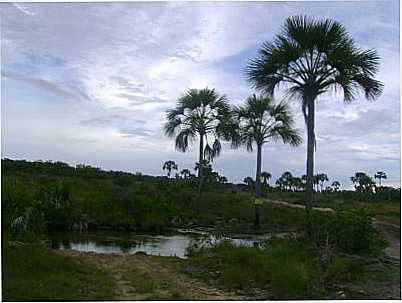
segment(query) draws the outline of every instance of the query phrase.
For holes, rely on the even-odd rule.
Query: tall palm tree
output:
[[[171,173],[172,170],[177,170],[178,168],[177,164],[174,161],[170,160],[168,161],[166,161],[163,165],[163,170],[167,170],[167,175],[169,179],[171,175]]]
[[[203,89],[190,89],[181,97],[178,100],[175,108],[166,111],[167,121],[164,127],[165,133],[168,137],[175,137],[175,145],[176,149],[182,152],[186,152],[194,141],[199,137],[199,158],[198,163],[202,164],[207,160],[211,161],[221,153],[221,144],[220,139],[225,138],[230,138],[227,134],[231,118],[231,110],[227,98],[223,95],[218,94],[214,89],[205,88]],[[196,208],[199,212],[201,205],[201,197],[203,181],[203,164],[200,169],[198,171],[198,188],[196,200]]]
[[[248,151],[253,151],[253,145],[257,146],[257,157],[256,180],[255,192],[257,197],[261,197],[261,175],[262,153],[262,148],[265,143],[272,141],[280,141],[296,146],[300,144],[302,140],[297,131],[293,127],[294,122],[289,109],[288,105],[283,102],[275,104],[271,98],[267,97],[252,95],[246,101],[245,105],[235,108],[234,112],[238,122],[239,130],[238,138],[232,142],[235,148],[242,144],[246,145]]]
[[[263,184],[264,186],[268,186],[268,182],[270,178],[271,179],[272,176],[271,175],[269,172],[263,171],[265,172],[261,172],[261,177],[263,180]]]
[[[375,180],[376,179],[379,179],[379,187],[381,187],[381,179],[387,179],[387,176],[385,172],[380,171],[378,172],[374,175]]]
[[[375,50],[362,50],[356,46],[354,41],[344,27],[338,22],[331,20],[314,20],[305,16],[295,16],[287,19],[282,31],[272,43],[265,42],[259,52],[259,56],[250,62],[247,68],[247,76],[249,81],[255,88],[272,95],[279,85],[283,85],[289,97],[300,100],[307,128],[307,159],[306,168],[307,172],[306,193],[306,221],[307,234],[311,234],[310,214],[314,202],[313,187],[315,132],[315,103],[323,94],[331,92],[336,89],[342,89],[344,102],[348,103],[354,100],[359,91],[363,91],[367,99],[374,100],[381,95],[383,84],[374,78],[379,68],[379,58]]]

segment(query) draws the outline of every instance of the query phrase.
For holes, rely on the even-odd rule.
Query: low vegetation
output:
[[[58,301],[101,300],[112,297],[114,286],[114,281],[108,272],[75,258],[58,255],[51,251],[41,244],[3,241],[2,280],[2,292],[3,300],[10,301]]]

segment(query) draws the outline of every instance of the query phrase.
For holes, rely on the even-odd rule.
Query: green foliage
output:
[[[201,268],[207,268],[208,271],[213,273],[220,272],[217,282],[222,286],[229,289],[237,289],[250,290],[251,287],[270,288],[274,299],[292,299],[303,298],[308,294],[312,295],[311,288],[312,278],[315,273],[316,265],[313,256],[307,247],[303,246],[299,241],[276,240],[270,242],[266,247],[262,249],[251,247],[240,247],[234,246],[229,242],[222,242],[211,247],[198,252],[194,251],[190,257],[190,263]],[[204,278],[208,279],[208,275],[204,274]]]
[[[333,282],[352,281],[357,279],[362,276],[365,272],[365,267],[362,261],[353,260],[337,256],[336,255],[332,261],[329,264],[325,271],[324,275],[324,279],[328,282]]]
[[[3,300],[10,301],[58,301],[99,300],[112,299],[114,285],[113,284],[113,278],[103,271],[93,266],[73,259],[69,257],[59,256],[42,246],[33,244],[11,247],[7,244],[3,246],[3,269],[2,292]]]
[[[131,270],[131,271],[126,272],[123,274],[123,278],[128,281],[129,281],[131,287],[133,287],[137,293],[143,294],[146,293],[152,293],[156,287],[157,286],[153,280],[152,278],[145,274],[135,270]]]
[[[325,215],[321,214],[314,214],[313,219],[313,224],[316,228],[313,234],[314,241],[319,245],[333,245],[335,248],[347,253],[354,254],[371,254],[375,255],[381,253],[386,246],[386,242],[382,238],[377,230],[373,227],[373,217],[369,212],[363,209],[358,210],[338,211],[334,214],[329,214]]]

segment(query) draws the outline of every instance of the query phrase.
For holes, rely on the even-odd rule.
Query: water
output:
[[[263,239],[253,239],[248,237],[242,238],[217,237],[205,232],[183,231],[160,235],[151,235],[126,232],[96,231],[98,232],[64,232],[51,234],[52,248],[61,250],[70,249],[84,252],[107,253],[121,253],[134,254],[138,252],[144,252],[149,255],[170,256],[175,256],[181,258],[186,258],[186,249],[190,244],[199,243],[215,243],[224,240],[231,240],[235,245],[256,246],[261,246]]]

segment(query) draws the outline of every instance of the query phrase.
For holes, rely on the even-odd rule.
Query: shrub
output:
[[[386,242],[372,224],[374,218],[364,209],[358,210],[337,211],[335,214],[313,214],[313,220],[315,228],[313,232],[313,239],[316,244],[320,246],[329,244],[346,253],[355,254],[364,254],[375,255],[381,253],[386,246]]]

